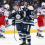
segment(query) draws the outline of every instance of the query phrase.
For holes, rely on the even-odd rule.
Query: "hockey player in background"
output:
[[[5,30],[5,16],[1,14],[3,13],[1,11],[0,14],[0,38],[5,38],[4,34]]]
[[[6,5],[0,5],[0,13],[1,11],[3,16],[4,14],[6,21],[6,26],[9,26],[8,20],[9,12],[9,5],[5,4]]]
[[[27,8],[27,2],[25,0],[24,4],[26,5],[21,6],[21,10],[23,10],[24,6]]]
[[[16,4],[15,3],[13,8],[15,9],[12,11],[12,17],[13,21],[12,19],[12,25],[15,25],[15,23],[18,31],[19,37],[19,41],[21,38],[21,33],[22,27],[23,23],[22,25],[23,17],[23,11],[20,10],[18,5]]]
[[[27,5],[29,10],[33,10],[33,6],[30,5],[30,3],[29,1]]]
[[[23,24],[22,36],[23,43],[19,45],[32,45],[31,44],[31,37],[30,33],[31,25],[35,24],[34,23],[33,20],[34,22],[33,15],[33,10],[29,10],[27,6],[24,6],[23,10],[24,12]],[[26,44],[26,38],[27,40],[28,43]]]
[[[4,25],[3,22],[1,22],[3,19],[2,19],[4,16],[1,15],[4,15],[4,13],[2,11],[3,8],[2,5],[0,5],[0,38],[3,37],[3,34],[5,32],[5,30],[3,30],[3,27],[5,27],[5,26],[3,26]],[[2,19],[2,20],[1,19]],[[3,24],[3,25],[2,24]],[[4,38],[5,38],[5,37]]]
[[[42,2],[42,7],[40,7],[38,8],[37,19],[38,24],[37,35],[39,37],[45,37],[43,36],[42,35],[43,29],[45,25],[45,2]]]

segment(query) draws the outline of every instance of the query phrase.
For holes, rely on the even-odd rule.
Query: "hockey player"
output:
[[[4,6],[0,5],[0,11],[2,14],[2,16],[5,16],[4,20],[7,21],[5,20],[6,18],[6,16],[8,12],[5,10],[6,9],[2,7]],[[3,27],[4,27],[4,31],[3,33],[1,32],[2,37],[4,32],[5,32],[5,26],[7,25],[3,26],[2,25],[0,29],[2,29],[3,31]],[[5,38],[5,37],[4,36],[4,38]]]
[[[3,8],[3,5],[0,5],[1,6],[0,11],[1,9],[0,13],[1,11],[3,16],[4,15],[6,20],[6,24],[8,25],[5,26],[9,26],[8,22],[9,10],[9,5],[5,4]]]
[[[12,19],[12,25],[15,25],[15,23],[18,31],[18,33],[20,37],[19,41],[21,39],[21,35],[22,25],[23,15],[23,11],[20,10],[18,5],[16,4],[15,3],[13,8],[15,9],[12,11],[12,17],[13,21]]]
[[[23,10],[25,13],[24,14],[23,25],[22,36],[23,43],[19,45],[26,45],[26,39],[27,39],[28,43],[27,45],[31,45],[31,37],[30,33],[31,25],[33,25],[34,21],[33,23],[33,17],[32,13],[33,15],[33,10],[30,10],[26,7],[24,7]]]
[[[5,38],[4,34],[5,30],[5,16],[1,14],[3,13],[1,11],[0,14],[0,38],[3,37],[1,38]]]
[[[5,4],[4,6],[3,4],[0,10],[0,13],[1,11],[3,16],[4,14],[6,20],[6,15],[7,12],[5,8]],[[6,25],[7,27],[7,24]]]
[[[45,25],[44,23],[45,19],[44,21],[45,17],[45,2],[43,2],[42,5],[43,6],[38,8],[37,18],[38,24],[37,35],[39,37],[45,37],[43,36],[42,36],[43,28]]]
[[[0,15],[3,15],[3,12],[2,12],[2,5],[0,5],[0,12],[2,12],[2,13],[0,13]],[[2,31],[1,31],[1,23],[0,23],[0,37],[2,37]],[[1,22],[1,21],[0,22]]]

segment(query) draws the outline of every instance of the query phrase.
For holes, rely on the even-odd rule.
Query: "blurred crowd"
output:
[[[20,1],[22,2],[15,0],[14,2],[11,0],[12,3],[3,2],[5,3],[1,4],[0,5],[3,5],[1,6],[3,7],[0,6],[0,8],[2,8],[5,10],[6,9],[9,13],[9,14],[8,18],[11,19],[12,19],[12,15],[10,14],[12,14],[12,10],[15,10],[13,8],[14,4],[18,4],[20,6],[18,7],[23,6],[25,5],[24,1]],[[33,12],[35,20],[37,17],[37,11],[38,5],[38,1],[34,1],[31,5],[31,2],[27,2],[27,5],[28,7],[31,6],[34,8],[34,14]],[[10,1],[9,0],[9,2],[10,2]]]

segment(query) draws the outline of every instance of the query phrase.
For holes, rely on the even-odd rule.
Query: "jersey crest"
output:
[[[19,20],[21,18],[20,14],[18,14],[15,16],[17,17],[15,18]]]

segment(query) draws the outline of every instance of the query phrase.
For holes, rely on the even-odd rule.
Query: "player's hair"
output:
[[[28,1],[28,5],[31,5],[30,1],[29,3]]]

